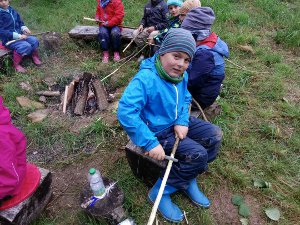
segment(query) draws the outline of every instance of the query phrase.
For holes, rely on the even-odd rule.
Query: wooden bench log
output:
[[[77,26],[68,32],[69,36],[72,38],[82,39],[87,40],[93,40],[97,38],[99,31],[99,27],[97,26],[79,26],[79,25]],[[127,40],[131,40],[133,37],[133,33],[134,29],[126,28],[122,28],[122,39]]]
[[[10,54],[12,52],[10,50],[0,49],[0,58],[1,58]]]
[[[167,167],[167,160],[159,161],[152,158],[144,154],[141,148],[135,145],[130,141],[129,142],[125,148],[127,160],[132,171],[135,176],[140,179],[148,186],[153,186],[156,181],[158,178],[161,170]]]
[[[33,221],[42,211],[48,203],[51,197],[52,191],[51,192],[52,174],[47,170],[42,168],[38,168],[41,173],[41,178],[40,183],[38,187],[34,193],[28,198],[19,204],[11,208],[6,210],[0,211],[0,225],[27,225]]]

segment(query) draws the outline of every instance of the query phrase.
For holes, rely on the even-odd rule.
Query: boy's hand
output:
[[[149,34],[155,30],[155,27],[153,26],[149,27],[148,26],[147,30],[146,30]]]
[[[27,28],[23,30],[24,34],[26,35],[31,34],[31,31]]]
[[[20,34],[20,39],[26,39],[27,37],[27,35],[22,34],[21,36]]]
[[[151,45],[151,44],[155,44],[154,39],[152,38],[147,38],[148,43]]]
[[[142,24],[138,27],[138,32],[141,33],[142,32],[144,28]]]
[[[159,160],[164,160],[165,156],[165,153],[161,145],[159,143],[159,145],[155,147],[148,152],[144,153],[147,155],[148,155],[153,158]]]
[[[179,125],[175,125],[174,128],[175,136],[182,140],[183,139],[185,138],[188,132],[188,127]]]

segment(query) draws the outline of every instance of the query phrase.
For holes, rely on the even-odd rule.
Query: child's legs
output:
[[[104,51],[108,51],[108,50],[110,46],[110,32],[109,28],[102,26],[100,27],[99,28],[98,41],[99,41],[101,49]]]
[[[31,54],[33,50],[31,44],[29,43],[25,40],[20,40],[18,41],[17,41],[7,46],[8,49],[16,51],[16,52],[22,56],[29,55]]]
[[[39,42],[37,38],[33,36],[28,36],[26,39],[26,40],[32,47],[32,51],[36,50],[38,48],[39,44]]]
[[[177,148],[175,156],[179,160],[177,163],[173,163],[169,176],[167,183],[168,184],[178,189],[185,190],[188,186],[191,180],[195,178],[198,174],[202,173],[207,170],[207,158],[208,160],[207,150],[203,146],[191,139],[187,137],[179,142],[178,148]],[[170,155],[172,149],[175,142],[175,136],[173,128],[168,129],[168,134],[157,135],[157,136],[167,155]],[[161,176],[162,178],[165,171],[162,171]]]
[[[208,157],[208,162],[210,162],[214,160],[218,154],[221,143],[222,137],[222,132],[220,128],[219,127],[208,122],[203,121],[198,119],[194,117],[190,117],[189,126],[189,130],[187,136],[201,145],[207,149]]]
[[[120,51],[121,39],[121,31],[119,27],[117,26],[113,27],[112,26],[111,33],[111,40],[113,51],[117,51],[118,52]]]

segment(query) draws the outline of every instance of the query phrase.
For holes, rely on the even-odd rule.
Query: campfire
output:
[[[101,111],[106,109],[108,106],[107,94],[103,85],[96,77],[89,73],[85,72],[82,76],[78,78],[73,80],[70,84],[65,87],[65,91],[63,103],[63,112],[70,111],[72,114],[81,116],[82,115],[89,115],[93,114],[97,110]]]

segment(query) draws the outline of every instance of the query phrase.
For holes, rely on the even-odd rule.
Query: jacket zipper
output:
[[[175,84],[173,84],[174,88],[175,88],[176,96],[176,101],[175,114],[175,118],[176,120],[178,116],[177,112],[178,110],[177,111],[178,105],[178,90]]]
[[[10,13],[10,14],[13,20],[14,24],[14,29],[17,34],[17,32],[15,26],[15,20],[12,14],[12,10]]]
[[[18,182],[18,184],[20,180],[19,179],[19,175],[16,170],[14,164],[12,162],[12,166],[15,173],[17,177]]]

